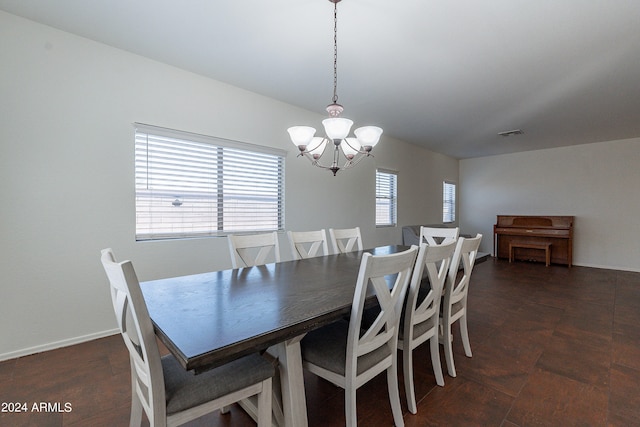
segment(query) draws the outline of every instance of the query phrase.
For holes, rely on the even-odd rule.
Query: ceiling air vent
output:
[[[506,131],[498,133],[499,136],[507,137],[509,136],[516,135],[520,135],[524,133],[523,131],[519,129],[515,129],[515,130]]]

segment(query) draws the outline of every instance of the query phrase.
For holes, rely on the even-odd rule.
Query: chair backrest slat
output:
[[[265,264],[272,251],[275,262],[280,262],[280,253],[277,232],[275,232],[249,235],[228,235],[228,240],[232,263],[232,268],[237,268],[248,267]]]
[[[428,245],[438,245],[457,241],[459,237],[459,227],[450,228],[444,227],[428,227],[422,226],[420,229],[420,243],[426,241]]]
[[[349,229],[336,229],[330,228],[329,231],[332,246],[334,253],[343,253],[355,251],[363,251],[363,246],[360,228],[358,227]]]
[[[288,231],[287,235],[290,245],[293,259],[301,259],[319,256],[320,255],[329,255],[328,246],[325,229],[314,231],[310,231],[298,232]],[[318,254],[321,247],[322,249],[322,254]]]

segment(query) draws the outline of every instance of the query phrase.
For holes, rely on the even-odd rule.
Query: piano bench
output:
[[[514,258],[514,249],[518,248],[537,249],[545,251],[545,266],[549,267],[550,263],[551,247],[551,243],[547,242],[529,242],[521,241],[523,242],[514,241],[510,241],[509,244],[509,262],[512,262]]]

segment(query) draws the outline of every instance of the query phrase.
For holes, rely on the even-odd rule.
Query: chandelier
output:
[[[306,126],[296,126],[288,128],[288,132],[294,145],[300,150],[298,157],[303,156],[309,159],[314,166],[329,170],[335,175],[339,170],[353,167],[365,157],[369,157],[374,146],[378,143],[383,130],[375,126],[363,126],[354,131],[355,137],[348,137],[353,121],[339,116],[343,111],[343,106],[338,104],[337,85],[337,4],[342,0],[328,0],[334,4],[334,50],[333,67],[334,75],[332,103],[325,108],[330,117],[322,121],[325,137],[315,137],[316,128]],[[322,157],[327,151],[332,157],[329,162],[322,163]]]

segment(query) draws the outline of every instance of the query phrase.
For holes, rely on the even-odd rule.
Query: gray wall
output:
[[[462,228],[476,230],[487,236],[482,243],[482,251],[492,252],[492,227],[498,214],[530,215],[575,215],[574,234],[574,264],[579,265],[636,271],[640,271],[640,219],[640,138],[631,139],[464,160],[460,161]]]
[[[231,267],[226,238],[213,238],[137,243],[134,236],[133,122],[138,122],[285,149],[289,152],[286,158],[286,229],[295,230],[361,226],[366,247],[401,242],[400,227],[375,229],[375,167],[399,170],[399,225],[440,222],[442,180],[458,180],[458,161],[385,136],[374,152],[375,157],[336,177],[311,166],[305,159],[298,158],[285,130],[296,123],[319,126],[323,116],[107,46],[0,12],[0,196],[0,237],[0,360],[70,344],[113,333],[116,326],[105,276],[99,261],[99,250],[111,246],[119,259],[132,259],[141,281]],[[279,236],[285,259],[290,257],[285,236]]]

